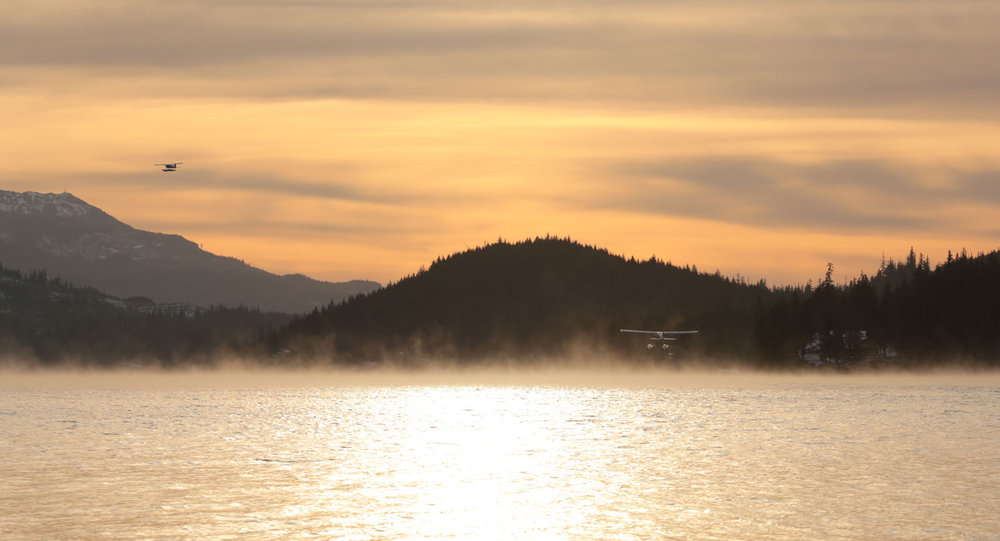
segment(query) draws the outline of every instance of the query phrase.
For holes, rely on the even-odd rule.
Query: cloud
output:
[[[970,200],[979,202],[984,204],[1000,206],[1000,169],[990,168],[976,170],[955,172],[956,186],[955,191],[967,194]]]
[[[52,9],[14,7],[8,17],[0,17],[0,65],[29,79],[31,70],[42,67],[81,70],[75,75],[84,80],[171,78],[158,92],[272,98],[276,96],[323,97],[335,96],[438,100],[481,99],[612,102],[620,105],[743,104],[786,106],[864,107],[909,104],[997,109],[996,88],[1000,86],[1000,60],[991,52],[1000,48],[1000,12],[988,1],[923,2],[801,1],[633,2],[459,2],[451,0],[408,2],[178,2],[150,4],[148,9],[109,0],[97,3],[42,3]]]
[[[402,204],[412,202],[417,195],[395,191],[391,192],[368,190],[353,182],[330,179],[322,181],[310,182],[274,174],[258,174],[246,172],[237,175],[217,174],[209,172],[198,172],[183,178],[172,179],[169,184],[160,184],[158,190],[188,190],[196,188],[202,190],[219,190],[241,194],[258,193],[268,196],[293,197],[301,197],[362,203],[385,204]],[[333,177],[339,176],[334,173]]]
[[[301,258],[281,264],[291,270],[323,251],[330,269],[337,255],[380,246],[381,254],[357,258],[366,265],[405,270],[472,242],[546,234],[590,235],[635,254],[662,253],[665,229],[692,254],[712,245],[714,266],[771,244],[826,251],[834,244],[867,254],[933,237],[942,245],[992,246],[1000,216],[1000,166],[994,149],[1000,112],[1000,13],[994,0],[707,0],[176,0],[43,0],[0,5],[0,98],[9,106],[0,129],[7,188],[73,192],[141,228],[181,232],[235,254],[277,252],[294,243]],[[162,176],[151,163],[185,160],[183,173]],[[675,257],[702,264],[698,256]]]
[[[905,231],[923,228],[932,229],[955,223],[951,211],[974,205],[987,206],[994,212],[1000,211],[1000,171],[989,167],[975,171],[946,172],[947,182],[928,183],[929,171],[901,164],[877,160],[834,160],[802,164],[767,158],[740,156],[723,156],[704,158],[683,158],[630,163],[619,167],[616,173],[624,179],[611,190],[600,194],[598,205],[638,212],[705,218],[732,223],[844,232]],[[583,204],[595,204],[592,199]]]

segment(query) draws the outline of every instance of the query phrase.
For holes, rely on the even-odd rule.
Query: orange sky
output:
[[[296,0],[140,2],[44,0],[0,7],[0,190],[72,193],[139,229],[181,234],[217,254],[233,256],[275,273],[301,272],[320,279],[396,281],[443,255],[503,238],[509,240],[553,234],[640,258],[653,255],[677,264],[781,284],[818,280],[832,261],[838,281],[876,270],[882,256],[904,258],[911,246],[940,263],[948,250],[988,251],[1000,248],[1000,36],[1000,8],[992,1],[656,1],[342,1]],[[151,164],[183,160],[181,171],[167,175]]]

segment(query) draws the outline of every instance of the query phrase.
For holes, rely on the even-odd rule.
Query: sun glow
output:
[[[371,489],[375,493],[390,492],[389,501],[378,510],[387,516],[374,520],[385,525],[386,533],[415,531],[428,538],[446,537],[457,529],[471,539],[514,538],[527,532],[537,539],[561,538],[560,533],[586,522],[587,508],[568,505],[582,493],[599,493],[603,487],[595,480],[562,478],[561,465],[573,451],[540,420],[548,418],[573,418],[573,413],[567,404],[544,399],[550,394],[523,390],[512,402],[509,388],[480,387],[438,388],[444,400],[427,401],[426,388],[414,387],[400,394],[389,411],[369,411],[365,414],[393,425],[390,435],[372,434],[375,439],[390,437],[395,455],[378,466]],[[394,512],[402,507],[409,511],[402,518]],[[578,437],[589,440],[586,429]]]

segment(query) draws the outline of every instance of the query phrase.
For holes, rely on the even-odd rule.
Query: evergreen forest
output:
[[[561,359],[594,358],[658,364],[739,365],[770,369],[914,369],[957,364],[983,368],[1000,367],[1000,251],[973,255],[960,251],[933,268],[926,257],[911,251],[903,261],[886,260],[872,277],[863,274],[845,283],[835,283],[833,264],[819,270],[816,284],[776,287],[675,265],[654,257],[642,261],[562,238],[546,237],[510,243],[504,240],[439,258],[425,269],[378,290],[324,306],[302,316],[262,312],[254,307],[159,305],[144,297],[121,299],[48,277],[44,271],[23,272],[0,268],[0,360],[26,360],[43,365],[82,364],[92,366],[158,365],[163,366],[212,365],[233,355],[248,363],[370,366],[387,363],[415,366],[430,361],[461,365],[499,362],[537,364]],[[621,333],[619,329],[698,330],[673,342],[652,342],[642,335]]]
[[[35,364],[45,366],[77,365],[99,367],[152,365],[165,367],[214,364],[225,356],[246,354],[269,333],[287,323],[292,317],[281,313],[266,313],[242,306],[233,308],[218,306],[205,309],[183,304],[160,305],[145,297],[121,299],[102,293],[92,288],[80,288],[56,278],[50,278],[45,271],[22,272],[0,267],[0,363]]]
[[[398,359],[445,358],[465,362],[486,362],[504,358],[527,362],[554,357],[592,355],[639,360],[655,359],[669,363],[736,364],[772,369],[835,368],[913,368],[955,363],[997,367],[1000,359],[1000,253],[948,255],[948,261],[931,270],[929,259],[912,251],[904,261],[887,260],[873,277],[862,275],[846,284],[835,284],[831,264],[817,284],[778,288],[671,264],[653,257],[640,261],[566,239],[547,237],[513,243],[500,241],[436,260],[430,267],[378,291],[319,309],[295,320],[268,339],[272,353],[318,357],[345,364]],[[700,330],[697,335],[678,339],[664,356],[661,347],[648,347],[643,338],[618,332],[622,328],[660,330]]]

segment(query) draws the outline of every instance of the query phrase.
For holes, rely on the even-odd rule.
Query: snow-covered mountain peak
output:
[[[0,190],[0,213],[7,213],[23,215],[42,214],[54,214],[60,217],[81,217],[91,215],[95,208],[67,192],[59,194],[30,192],[17,192]]]

